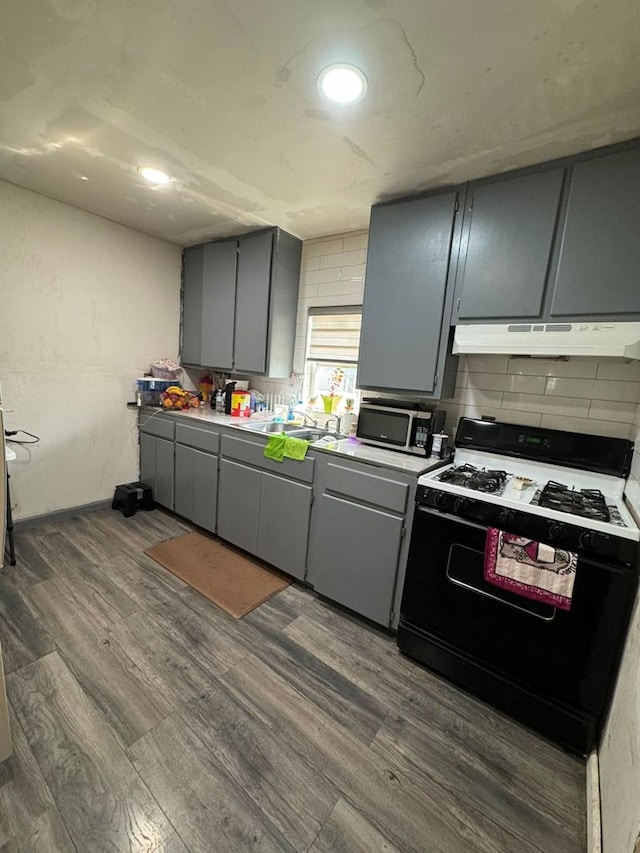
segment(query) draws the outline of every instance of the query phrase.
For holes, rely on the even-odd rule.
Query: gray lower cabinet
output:
[[[143,412],[140,417],[140,479],[152,488],[154,500],[159,504],[171,510],[174,508],[174,446],[175,424],[172,419],[161,415],[148,415]]]
[[[200,527],[215,533],[216,525],[218,478],[218,456],[180,444],[175,444],[175,494],[174,509],[176,513],[192,521]]]
[[[221,459],[219,470],[218,510],[217,527],[219,536],[254,555],[258,553],[258,532],[260,505],[261,472],[237,462]]]
[[[307,579],[319,593],[386,627],[396,624],[408,547],[408,538],[405,534],[411,523],[417,478],[411,475],[327,456],[317,461],[314,502],[312,512],[307,560],[308,572]]]
[[[154,499],[157,503],[171,510],[174,510],[174,441],[162,438],[146,433],[140,433],[140,480],[151,487]]]
[[[640,244],[638,239],[640,228],[640,147],[576,163],[571,169],[566,214],[561,233],[560,253],[550,313],[555,318],[600,318],[626,314],[640,316]]]
[[[437,398],[453,392],[456,359],[448,354],[450,312],[452,296],[448,287],[451,255],[456,221],[457,190],[435,195],[374,206],[371,215],[364,293],[358,375],[358,388],[413,392]]]
[[[267,473],[262,473],[261,486],[257,552],[262,559],[299,579],[304,579],[306,568],[307,547],[312,499],[312,487]]]
[[[381,510],[356,504],[330,495],[323,495],[319,498],[317,517],[309,552],[309,578],[317,592],[341,604],[380,624],[389,625],[395,588],[398,563],[403,534],[404,519]]]
[[[300,579],[305,577],[308,534],[312,499],[312,486],[268,473],[231,460],[221,459],[220,464],[218,507],[218,536],[255,555],[278,568]]]

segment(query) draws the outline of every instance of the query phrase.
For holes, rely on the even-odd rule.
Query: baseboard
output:
[[[595,749],[587,756],[586,773],[586,798],[587,820],[587,853],[602,853],[602,836],[600,790],[599,769],[598,753]]]
[[[58,521],[77,516],[82,515],[111,507],[112,501],[110,499],[90,503],[52,512],[26,518],[14,520],[13,524],[16,531],[27,528],[38,526],[47,523]]]

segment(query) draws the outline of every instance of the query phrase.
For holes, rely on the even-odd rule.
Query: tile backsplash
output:
[[[439,404],[447,411],[447,433],[454,434],[458,418],[463,415],[472,417],[491,416],[503,421],[626,438],[637,440],[640,449],[640,363],[572,356],[565,360],[530,358],[511,356],[464,356],[460,360],[454,397]],[[363,230],[306,240],[303,245],[294,363],[294,369],[301,373],[304,369],[308,309],[312,307],[360,305],[363,297],[368,232]],[[286,380],[256,380],[256,386],[266,391],[279,391],[286,388]],[[640,480],[640,458],[637,467]]]
[[[441,403],[447,414],[447,429],[452,432],[460,416],[476,417],[489,416],[509,422],[625,438],[635,438],[634,422],[640,397],[640,364],[620,360],[571,357],[566,360],[527,358],[516,356],[475,356],[461,356],[454,397]]]
[[[312,307],[326,307],[352,305],[361,305],[363,300],[364,278],[368,233],[367,229],[307,240],[303,244],[294,358],[294,370],[303,374],[305,365],[308,310]],[[287,387],[286,380],[263,378],[252,381],[252,387],[268,393],[283,393]]]

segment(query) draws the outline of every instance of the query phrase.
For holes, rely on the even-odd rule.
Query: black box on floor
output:
[[[151,487],[141,482],[134,482],[116,486],[114,497],[112,503],[112,510],[120,509],[125,517],[129,517],[133,516],[138,508],[146,510],[153,510],[155,505],[153,499]]]

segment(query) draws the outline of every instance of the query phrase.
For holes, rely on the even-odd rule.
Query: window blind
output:
[[[358,359],[361,323],[361,312],[350,312],[348,313],[326,313],[310,314],[309,319],[307,359],[313,361],[347,363],[357,363]]]

